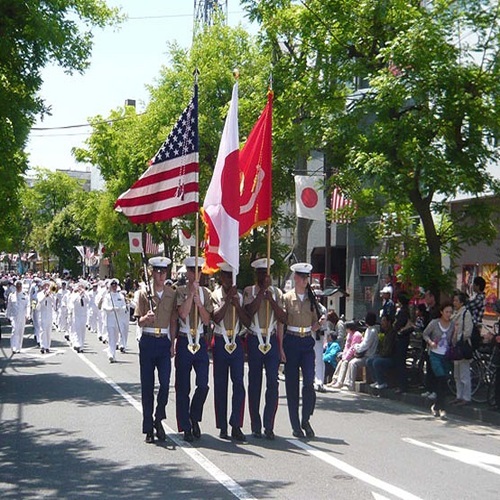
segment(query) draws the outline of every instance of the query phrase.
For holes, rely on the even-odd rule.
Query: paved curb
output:
[[[431,401],[415,393],[405,393],[401,394],[395,393],[393,389],[378,390],[370,387],[366,382],[356,382],[355,391],[361,393],[401,402],[430,412]],[[446,409],[449,415],[453,415],[483,423],[495,425],[500,427],[500,411],[491,410],[486,404],[482,405],[473,403],[471,405],[465,406],[458,406],[448,405]]]

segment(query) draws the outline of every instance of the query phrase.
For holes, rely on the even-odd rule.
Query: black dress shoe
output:
[[[219,437],[222,439],[227,439],[225,440],[229,439],[229,437],[227,431],[228,430],[220,430]]]
[[[192,431],[193,436],[197,439],[200,439],[201,435],[201,430],[198,422],[193,420],[191,421]]]
[[[183,436],[184,441],[189,442],[193,442],[194,440],[194,439],[193,435],[191,431],[184,431],[184,438]]]
[[[274,430],[268,430],[266,429],[264,433],[266,438],[266,439],[270,440],[274,440],[275,439],[275,435],[273,431]]]
[[[156,421],[154,424],[154,426],[156,430],[156,435],[159,441],[165,441],[166,439],[166,434],[162,425],[161,421]]]
[[[45,349],[43,348],[40,349],[41,354],[45,354]]]
[[[242,433],[241,428],[237,427],[233,427],[232,429],[231,436],[232,439],[239,442],[245,442],[246,440],[246,436]]]
[[[305,436],[304,432],[300,429],[296,430],[293,430],[293,436],[297,438],[304,438]]]
[[[148,432],[150,433],[146,433],[145,442],[149,444],[154,443],[154,436],[153,432]]]
[[[252,434],[253,437],[258,439],[262,438],[262,434],[261,431],[253,431]]]
[[[308,420],[307,422],[303,422],[301,427],[304,429],[307,438],[314,438],[315,436],[315,434]]]

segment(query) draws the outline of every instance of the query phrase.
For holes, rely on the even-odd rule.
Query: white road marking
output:
[[[423,500],[419,497],[414,495],[398,487],[377,478],[338,459],[325,452],[318,450],[311,446],[299,440],[289,439],[288,442],[306,451],[315,457],[360,480],[399,498],[405,500]]]
[[[446,457],[452,458],[463,463],[475,466],[492,473],[500,475],[500,456],[485,453],[460,447],[433,442],[431,445],[411,438],[403,438],[403,441],[423,448],[429,449],[437,453]]]
[[[204,469],[218,482],[237,498],[247,500],[254,500],[254,497],[246,490],[229,476],[221,470],[200,452],[188,444],[178,439],[175,431],[167,425],[162,423],[167,432],[168,436],[179,448]],[[134,397],[129,394],[83,355],[79,353],[79,357],[102,379],[107,383],[119,394],[138,411],[142,414],[142,406]]]
[[[375,500],[390,500],[389,498],[382,495],[378,493],[374,492],[372,492],[372,494]]]

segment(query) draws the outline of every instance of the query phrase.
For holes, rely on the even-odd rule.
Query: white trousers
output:
[[[471,401],[471,381],[470,368],[471,360],[462,360],[458,361],[454,361],[454,375],[457,393],[457,398],[469,402]]]
[[[324,336],[320,336],[320,341],[316,340],[314,348],[315,354],[315,384],[323,385],[324,381],[325,373],[325,364],[323,360],[323,344]]]
[[[22,317],[16,318],[11,318],[11,325],[12,331],[10,341],[12,351],[15,352],[20,351],[22,347],[24,333],[25,329],[26,319],[24,315]]]

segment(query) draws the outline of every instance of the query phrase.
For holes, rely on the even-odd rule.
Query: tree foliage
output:
[[[82,72],[88,67],[92,46],[92,29],[112,24],[118,21],[117,11],[107,7],[103,0],[32,0],[28,1],[2,0],[0,4],[0,172],[2,179],[0,186],[0,235],[7,233],[11,226],[6,223],[10,214],[15,213],[18,207],[19,191],[22,185],[22,175],[27,169],[27,157],[24,150],[30,129],[37,117],[50,113],[50,107],[39,94],[42,84],[41,70],[49,63],[55,63],[70,73],[74,71]]]
[[[377,222],[392,202],[398,213],[407,208],[420,219],[423,237],[407,250],[406,267],[428,269],[425,285],[438,289],[443,286],[442,254],[457,249],[473,235],[458,223],[464,216],[457,213],[446,214],[447,202],[460,193],[474,197],[498,192],[498,183],[487,168],[499,160],[498,140],[500,131],[499,99],[500,89],[498,50],[500,41],[499,3],[484,0],[417,2],[402,0],[387,1],[317,0],[295,2],[284,0],[243,1],[262,26],[262,40],[276,55],[276,68],[279,72],[290,109],[286,116],[293,118],[303,113],[309,139],[307,145],[322,148],[338,171],[332,181],[358,202],[358,215],[369,215]],[[476,236],[491,237],[492,230],[483,205],[482,216],[476,219]],[[284,130],[291,144],[297,129],[292,121]],[[418,260],[412,257],[418,251]]]

